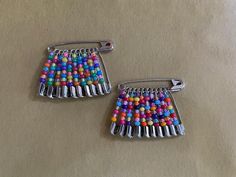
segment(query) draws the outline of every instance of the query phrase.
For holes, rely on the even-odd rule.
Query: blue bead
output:
[[[78,60],[82,60],[82,56],[78,56],[77,60],[78,58]]]
[[[61,55],[57,58],[60,60],[62,60],[63,56]]]
[[[61,71],[61,69],[62,68],[58,67],[57,66],[56,71]]]
[[[81,64],[82,64],[84,63],[80,60],[76,63]]]
[[[179,125],[179,120],[174,120],[173,123],[175,125]]]
[[[60,64],[63,66],[67,66],[67,63],[63,62]]]
[[[97,62],[95,65],[94,63],[94,67],[97,68],[100,66]]]
[[[63,73],[61,74],[61,78],[66,78],[67,75]]]
[[[94,68],[95,67],[91,66],[89,68],[90,72],[92,70],[94,70]]]
[[[89,81],[93,79],[91,77],[87,77],[86,80]]]
[[[68,69],[72,69],[72,65],[68,65],[67,67]]]
[[[140,126],[140,122],[135,121],[134,125],[135,123],[135,126]]]
[[[61,68],[62,70],[66,70],[67,69],[66,66],[62,66]]]
[[[145,109],[148,110],[150,109],[150,106],[146,105],[148,106],[145,106]]]
[[[100,70],[98,71],[97,72],[98,77],[100,75],[102,75],[102,71]]]
[[[153,120],[154,123],[158,123],[159,122],[158,119],[153,119]]]
[[[127,115],[128,117],[132,117],[132,113],[128,113]]]
[[[116,105],[120,107],[122,104],[120,101],[117,101]]]
[[[54,74],[50,74],[52,73],[48,74],[49,79],[50,78],[53,78],[54,76]]]
[[[169,110],[170,113],[174,113],[175,112],[174,109]]]
[[[73,77],[75,78],[79,78],[79,75],[78,74],[74,74]]]
[[[165,118],[166,117],[170,116],[170,112],[169,111],[165,111],[164,114]]]
[[[43,70],[47,72],[48,70],[49,72],[49,68],[48,67],[44,67]]]
[[[159,105],[161,103],[160,100],[156,100],[155,103],[157,105]]]

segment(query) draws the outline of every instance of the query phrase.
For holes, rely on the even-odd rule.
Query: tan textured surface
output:
[[[236,2],[232,0],[197,0],[193,1],[185,0],[127,1],[123,0],[63,1],[16,1],[0,0],[1,61],[0,78],[1,83],[0,98],[0,177],[7,177],[129,177],[152,177],[156,176],[167,177],[236,177],[236,133],[235,129],[236,75],[235,69],[236,65]],[[183,116],[187,133],[185,137],[165,140],[145,141],[128,141],[111,137],[108,132],[109,119],[116,95],[115,89],[110,96],[80,101],[80,100],[53,101],[37,97],[38,77],[44,57],[44,50],[48,44],[60,41],[68,41],[77,39],[83,40],[90,39],[113,39],[116,43],[115,51],[104,56],[114,86],[120,81],[139,78],[158,77],[176,77],[183,78],[187,83],[186,89],[182,92],[175,94],[177,102]]]

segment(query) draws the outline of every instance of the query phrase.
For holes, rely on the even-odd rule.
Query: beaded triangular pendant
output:
[[[111,134],[114,135],[126,136],[130,138],[136,137],[140,138],[144,137],[148,138],[153,137],[153,138],[160,137],[160,138],[176,136],[180,135],[184,135],[184,128],[182,120],[174,99],[171,92],[176,92],[182,90],[185,85],[182,80],[176,79],[151,79],[149,80],[141,80],[124,82],[118,86],[120,92],[116,103],[116,107],[113,112],[111,120],[112,121],[111,128]],[[149,88],[138,88],[130,87],[127,85],[132,83],[147,82],[154,82],[167,82],[173,86],[169,87]]]
[[[108,52],[113,50],[113,43],[110,41],[82,41],[76,42],[61,43],[49,46],[48,49],[49,54],[41,73],[40,79],[39,96],[46,96],[50,98],[64,98],[73,97],[71,98],[91,97],[99,95],[103,95],[107,94],[111,92],[111,85],[104,62],[101,55],[102,52]],[[69,49],[60,50],[54,47],[75,44],[95,44],[96,42],[100,47],[91,48]]]

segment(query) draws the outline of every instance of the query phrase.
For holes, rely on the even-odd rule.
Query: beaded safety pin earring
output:
[[[76,98],[80,98],[85,96],[90,97],[107,94],[111,92],[111,85],[103,59],[100,53],[108,52],[113,50],[113,45],[112,41],[80,41],[64,43],[60,43],[48,46],[48,52],[49,54],[47,60],[44,65],[40,78],[39,95],[42,96],[46,96],[50,98],[65,98],[69,97]],[[61,46],[70,45],[72,44],[99,44],[99,47],[91,48],[70,49],[66,49],[62,50],[55,48]]]
[[[184,135],[184,127],[182,122],[181,117],[172,94],[173,92],[177,92],[182,90],[185,85],[183,81],[178,79],[152,79],[148,80],[140,80],[123,82],[117,86],[120,92],[116,103],[116,107],[113,112],[111,127],[110,131],[112,135],[126,136],[130,138],[136,137],[140,138],[144,137],[148,138],[153,137],[153,138],[160,137],[160,138],[176,136],[180,135]],[[145,88],[136,88],[127,86],[130,84],[140,83],[141,82],[166,82],[172,87]]]

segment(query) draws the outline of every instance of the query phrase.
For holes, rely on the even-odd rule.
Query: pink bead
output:
[[[62,55],[64,55],[64,57],[68,57],[68,53],[66,52]]]
[[[147,101],[151,100],[150,99],[150,97],[146,96],[145,99]]]
[[[154,123],[153,125],[156,127],[157,126],[159,126],[159,123]]]
[[[68,72],[67,75],[70,76],[73,74],[70,72]]]
[[[136,122],[140,121],[140,118],[136,118],[134,119]]]
[[[74,72],[73,70],[73,74],[76,74],[79,73],[75,70]]]
[[[78,69],[79,68],[75,67],[74,66],[73,71],[77,71]]]
[[[54,74],[54,71],[52,70],[51,69],[50,74]]]
[[[158,113],[162,112],[162,110],[163,109],[159,108],[157,110]]]
[[[52,61],[51,60],[47,60],[48,63],[52,63]]]
[[[57,54],[55,57],[54,55],[54,59],[57,60],[58,58]]]
[[[81,64],[79,64],[79,67],[82,68],[84,66]]]
[[[120,112],[117,110],[112,111],[115,113],[113,114],[118,114]]]
[[[62,70],[62,73],[65,74],[66,74],[66,70]]]
[[[169,120],[165,122],[168,124],[166,125],[171,125],[173,123]]]
[[[117,117],[117,114],[113,114],[113,117]]]
[[[123,125],[125,124],[125,120],[120,120],[120,124]]]

